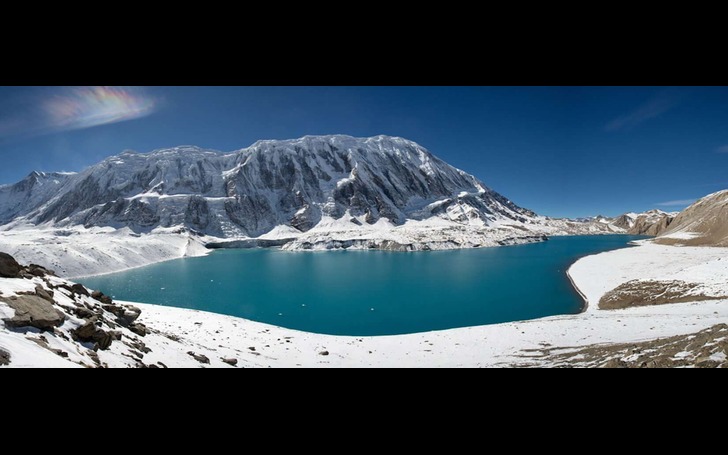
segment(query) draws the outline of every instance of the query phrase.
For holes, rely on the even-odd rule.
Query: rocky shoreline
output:
[[[129,367],[142,368],[187,367],[423,367],[601,366],[608,367],[692,366],[711,367],[728,365],[724,324],[728,322],[728,294],[725,287],[728,271],[725,249],[669,247],[647,244],[637,248],[623,249],[581,258],[569,270],[569,277],[590,302],[597,302],[609,291],[633,279],[678,280],[699,284],[693,295],[727,296],[722,299],[608,310],[589,305],[583,313],[525,321],[393,336],[361,337],[333,336],[297,331],[228,316],[185,309],[112,300],[81,285],[53,275],[51,271],[35,266],[19,266],[8,260],[0,262],[0,299],[0,364],[3,368],[26,367]],[[24,320],[23,327],[7,327],[7,321],[25,316],[6,304],[7,300],[45,307],[43,317]],[[134,324],[143,324],[145,334],[133,331]],[[702,345],[690,340],[707,340]]]
[[[0,292],[0,323],[14,336],[31,342],[36,347],[78,366],[89,367],[100,367],[119,366],[118,357],[124,357],[123,366],[142,368],[165,368],[164,361],[150,362],[144,358],[153,350],[144,342],[149,335],[163,336],[170,343],[180,340],[176,336],[153,329],[138,321],[143,310],[134,305],[114,302],[112,298],[98,291],[93,291],[78,283],[73,283],[58,277],[54,272],[34,264],[23,266],[17,263],[13,257],[0,252],[0,280],[5,290]],[[5,349],[0,349],[0,365],[12,365],[16,359]],[[191,360],[210,365],[209,357],[187,350]],[[229,366],[237,365],[237,360],[233,358],[219,359]],[[13,292],[7,292],[8,287],[13,288]]]

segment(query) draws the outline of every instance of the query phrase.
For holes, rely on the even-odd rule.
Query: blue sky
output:
[[[394,135],[414,140],[449,163],[471,173],[518,204],[547,216],[611,215],[654,208],[677,211],[703,195],[728,187],[728,87],[157,87],[135,88],[49,87],[0,87],[0,183],[15,183],[33,170],[54,171],[77,171],[104,158],[128,149],[145,152],[158,148],[190,144],[228,152],[245,147],[260,139],[288,139],[309,134]]]

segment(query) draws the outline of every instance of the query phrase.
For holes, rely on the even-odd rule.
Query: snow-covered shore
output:
[[[201,256],[209,253],[201,237],[192,236],[184,230],[159,228],[150,233],[136,234],[128,228],[85,228],[78,226],[67,228],[38,227],[31,225],[20,225],[0,231],[0,251],[8,253],[22,264],[36,263],[55,271],[59,276],[71,278],[111,273],[187,256]]]
[[[580,223],[538,217],[540,224],[531,226],[527,231],[508,223],[495,223],[491,226],[475,225],[462,225],[437,218],[423,221],[410,220],[399,227],[383,219],[371,225],[363,221],[357,224],[342,219],[336,220],[326,216],[319,225],[304,233],[287,226],[280,226],[258,237],[232,237],[226,238],[198,235],[183,227],[167,228],[159,227],[138,233],[127,227],[87,227],[79,226],[57,227],[50,224],[38,226],[29,223],[17,222],[0,227],[0,250],[9,254],[22,263],[36,263],[53,270],[61,277],[74,278],[117,272],[177,258],[209,254],[209,245],[217,247],[263,244],[270,242],[283,245],[285,250],[320,250],[344,248],[352,249],[417,250],[433,250],[490,247],[545,241],[547,235],[565,235],[621,233],[620,229],[596,223]]]
[[[601,343],[625,343],[696,332],[720,323],[728,323],[728,248],[662,246],[643,241],[641,246],[593,255],[579,260],[568,270],[572,280],[590,303],[583,313],[526,321],[403,335],[371,337],[333,336],[296,331],[233,317],[191,310],[133,303],[143,310],[139,321],[156,331],[143,339],[150,352],[145,355],[144,362],[151,365],[160,362],[169,367],[202,366],[231,367],[221,359],[236,358],[240,367],[475,367],[526,365],[548,366],[553,361],[543,350],[562,353]],[[605,311],[598,309],[597,302],[606,292],[628,280],[646,279],[681,280],[694,283],[714,295],[723,295],[725,299]],[[9,336],[0,337],[0,348],[10,352],[13,358],[26,358],[9,366],[76,366],[43,349],[22,343],[21,335],[12,331]],[[111,366],[123,366],[131,364],[122,352],[113,352],[100,355]],[[188,352],[205,355],[211,363],[203,364],[193,358]]]
[[[582,314],[558,316],[526,321],[403,335],[375,337],[346,337],[315,334],[274,327],[250,321],[207,313],[142,304],[143,313],[142,320],[149,325],[164,327],[169,331],[179,332],[227,355],[241,354],[249,366],[362,366],[395,367],[449,366],[456,367],[507,366],[528,363],[548,365],[549,360],[533,353],[546,347],[568,350],[599,343],[624,343],[695,332],[719,323],[728,323],[728,248],[684,248],[654,245],[648,241],[637,247],[603,253],[579,259],[569,270],[573,282],[591,303]],[[642,278],[679,279],[699,283],[726,297],[722,300],[635,308],[620,310],[599,310],[596,304],[604,293],[627,281]],[[329,356],[319,355],[328,350]]]

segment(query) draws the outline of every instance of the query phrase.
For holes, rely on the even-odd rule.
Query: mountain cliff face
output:
[[[55,173],[33,172],[16,184],[0,186],[0,224],[26,214],[29,207],[35,207],[52,198],[74,174],[68,173]]]
[[[640,213],[629,213],[621,215],[613,220],[611,224],[624,229],[630,234],[639,235],[650,235],[655,236],[666,230],[677,214],[676,212],[670,213],[655,209]]]
[[[670,225],[654,242],[661,244],[679,244],[689,246],[719,246],[728,247],[728,190],[724,190],[709,195],[699,200],[681,212],[675,218]]]
[[[338,135],[279,141],[261,141],[229,155],[193,147],[179,147],[143,154],[128,152],[109,158],[77,174],[50,174],[34,173],[15,185],[0,187],[0,225],[21,218],[35,224],[129,227],[138,232],[160,227],[184,226],[201,233],[222,237],[259,236],[282,224],[305,233],[326,217],[349,220],[353,225],[366,223],[372,225],[384,218],[396,226],[408,220],[423,220],[436,217],[456,224],[486,226],[502,221],[526,223],[536,217],[534,213],[518,206],[480,182],[474,177],[447,164],[416,143],[400,138],[383,136],[359,138]]]

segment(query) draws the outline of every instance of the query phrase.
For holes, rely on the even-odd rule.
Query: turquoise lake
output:
[[[84,284],[119,299],[210,311],[306,331],[342,335],[378,335],[407,333],[529,319],[552,315],[578,313],[584,303],[570,284],[565,270],[579,258],[594,253],[626,247],[628,242],[645,236],[606,235],[553,237],[546,242],[525,245],[465,250],[422,252],[347,251],[307,252],[288,252],[272,249],[218,250],[207,256],[174,260],[114,274],[78,279]]]

